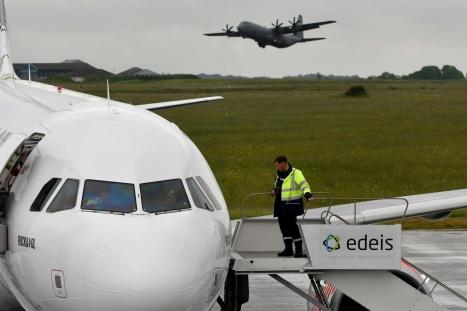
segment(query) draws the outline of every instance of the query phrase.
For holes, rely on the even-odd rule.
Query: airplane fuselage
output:
[[[213,174],[200,152],[187,136],[174,124],[148,111],[129,105],[103,99],[89,100],[83,97],[83,102],[71,101],[63,111],[53,112],[38,102],[47,97],[49,107],[68,101],[66,93],[53,92],[55,87],[17,80],[14,89],[5,82],[0,83],[0,111],[9,111],[0,115],[0,124],[16,132],[40,132],[46,135],[27,159],[11,189],[4,222],[9,227],[8,248],[5,260],[10,272],[21,291],[34,305],[48,311],[73,310],[208,310],[216,300],[227,273],[230,256],[231,229],[227,207]],[[89,181],[102,181],[128,185],[132,196],[130,201],[121,203],[123,207],[134,204],[134,209],[128,212],[111,212],[87,209],[86,186]],[[155,182],[177,180],[186,194],[187,205],[184,209],[158,213],[150,212],[144,207],[142,185]],[[49,208],[67,180],[76,180],[79,185],[76,202],[73,208],[52,213]],[[195,179],[198,185],[208,187],[216,204],[212,211],[197,203],[188,185],[189,178]],[[41,210],[32,211],[31,207],[46,183],[55,177],[60,180]],[[4,306],[13,300],[0,284],[0,300]],[[21,117],[27,109],[30,117]]]
[[[278,32],[273,28],[269,28],[250,22],[244,21],[239,24],[237,28],[240,35],[244,38],[248,38],[253,40],[257,42],[260,47],[273,46],[277,48],[286,48],[291,46],[302,41],[304,35],[300,34],[282,34]]]

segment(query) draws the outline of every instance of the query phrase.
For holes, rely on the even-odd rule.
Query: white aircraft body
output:
[[[215,303],[228,270],[230,255],[231,226],[226,204],[216,180],[203,156],[190,139],[174,124],[148,111],[214,100],[219,97],[154,104],[138,107],[29,81],[20,81],[14,73],[10,56],[4,4],[1,0],[2,13],[0,38],[1,58],[0,78],[0,180],[5,216],[2,224],[8,228],[8,250],[1,261],[0,276],[0,304],[5,308],[20,303],[25,310],[175,310],[207,310]]]

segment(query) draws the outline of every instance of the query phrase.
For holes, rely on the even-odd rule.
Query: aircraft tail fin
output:
[[[300,14],[298,17],[297,22],[297,26],[299,27],[303,25],[303,16]],[[297,36],[301,39],[305,38],[304,37],[304,33],[305,32],[301,31],[297,33]]]
[[[10,50],[10,43],[7,24],[7,18],[5,4],[5,0],[0,0],[0,80],[5,80],[16,79],[17,77],[14,70],[12,61],[10,55],[11,55]]]
[[[303,23],[303,17],[304,16],[300,15],[299,14],[297,23],[300,25],[304,24]]]

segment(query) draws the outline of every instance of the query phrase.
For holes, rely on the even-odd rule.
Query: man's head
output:
[[[289,163],[287,157],[283,155],[281,155],[277,157],[276,158],[274,161],[276,168],[279,172],[284,172],[288,170],[289,168]]]

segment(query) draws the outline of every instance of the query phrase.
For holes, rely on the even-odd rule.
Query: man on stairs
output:
[[[282,233],[285,246],[284,250],[277,255],[280,257],[289,257],[293,256],[296,258],[304,257],[302,245],[302,239],[299,228],[297,224],[297,216],[304,215],[304,208],[303,197],[308,201],[312,200],[313,196],[309,185],[301,171],[295,168],[289,162],[286,156],[281,155],[276,158],[274,162],[277,170],[277,175],[274,189],[271,194],[275,196],[274,213],[274,217],[278,217],[279,226]],[[293,244],[295,244],[295,253],[293,250]]]

